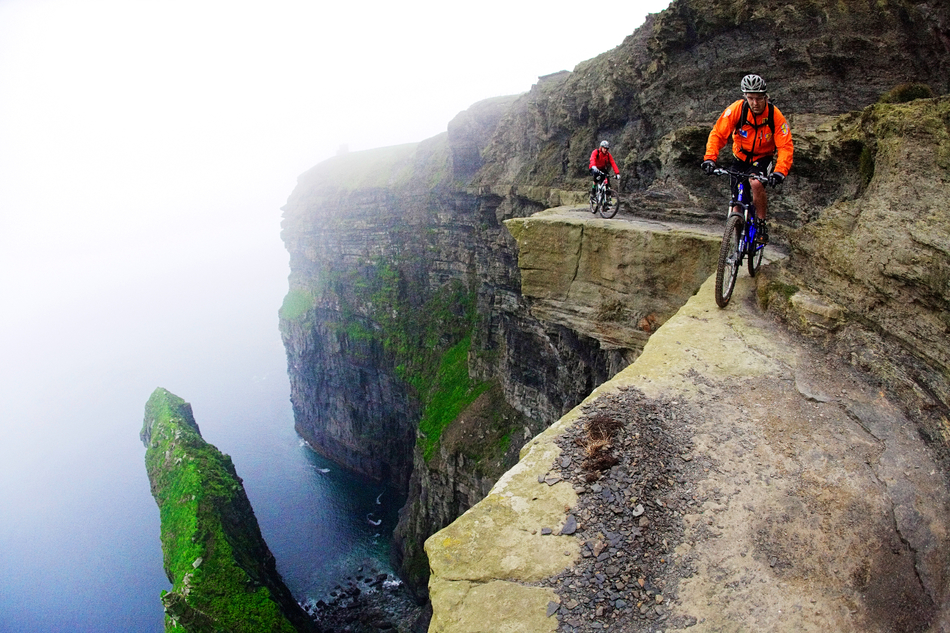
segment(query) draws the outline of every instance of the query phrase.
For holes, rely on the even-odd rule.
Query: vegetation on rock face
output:
[[[288,632],[309,629],[303,611],[286,616],[283,609],[299,608],[277,574],[272,556],[263,540],[242,484],[229,457],[202,439],[188,403],[163,389],[156,389],[147,403],[141,436],[146,446],[146,465],[152,492],[161,514],[161,536],[166,574],[173,586],[171,592],[163,592],[162,599],[166,612],[166,631],[197,633],[236,632]]]
[[[902,83],[880,98],[880,103],[904,103],[919,99],[933,98],[936,95],[929,85],[921,83]]]
[[[475,296],[461,281],[453,280],[432,292],[422,287],[401,270],[412,266],[408,260],[379,260],[361,267],[323,272],[321,287],[311,290],[325,301],[331,296],[340,320],[326,325],[351,342],[377,342],[391,357],[395,375],[411,387],[411,391],[420,401],[423,413],[419,426],[425,456],[430,458],[443,428],[486,389],[488,385],[469,379],[467,359],[475,316]],[[287,295],[281,314],[283,319],[301,318],[313,303],[308,292],[296,289]]]
[[[296,321],[305,315],[313,306],[313,296],[309,292],[299,289],[291,289],[285,297],[279,312],[280,318],[290,321]]]
[[[426,460],[431,459],[444,429],[451,423],[491,385],[486,382],[476,382],[469,377],[467,357],[471,344],[471,337],[467,336],[443,355],[439,366],[439,370],[431,384],[426,406],[419,424],[423,453]]]

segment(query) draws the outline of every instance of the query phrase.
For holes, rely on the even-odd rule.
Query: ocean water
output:
[[[163,572],[158,509],[150,493],[139,434],[146,400],[161,385],[191,403],[204,439],[232,457],[283,577],[299,600],[318,599],[367,560],[388,571],[389,540],[401,500],[385,487],[346,472],[311,452],[294,432],[284,353],[278,333],[277,311],[286,288],[286,256],[277,238],[207,260],[154,271],[59,301],[54,297],[22,298],[22,316],[8,309],[0,334],[0,550],[0,632],[156,632],[164,630],[160,591],[171,588]]]

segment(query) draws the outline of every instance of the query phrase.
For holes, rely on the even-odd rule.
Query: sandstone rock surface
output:
[[[652,582],[665,584],[663,625],[667,630],[714,631],[845,631],[946,630],[950,623],[950,592],[948,588],[950,493],[932,449],[914,432],[914,422],[862,375],[824,354],[810,341],[762,316],[755,306],[753,281],[741,276],[732,304],[724,311],[714,306],[711,280],[650,339],[637,361],[591,394],[586,405],[620,389],[634,388],[652,397],[671,399],[691,412],[678,431],[689,434],[692,450],[687,458],[700,464],[691,477],[677,484],[693,501],[666,512],[682,525],[682,542],[665,543],[658,554],[676,562]],[[520,464],[505,476],[485,500],[426,542],[434,568],[431,586],[434,613],[431,631],[495,630],[492,610],[484,610],[480,629],[452,620],[450,613],[471,611],[482,605],[471,583],[515,583],[523,587],[522,617],[513,631],[552,631],[563,611],[549,612],[535,570],[558,560],[566,577],[578,559],[565,540],[581,542],[592,535],[534,537],[530,529],[564,519],[573,508],[537,478],[551,471],[558,454],[553,440],[578,421],[581,405],[525,447]],[[471,572],[470,553],[499,547],[504,552],[514,541],[504,532],[485,529],[485,521],[499,504],[506,504],[509,524],[522,526],[520,557],[535,555],[538,563],[522,562],[525,573],[494,566]],[[629,631],[652,630],[627,620],[618,608],[603,624]],[[576,629],[589,631],[596,617]],[[583,482],[573,482],[574,487],[586,494]]]

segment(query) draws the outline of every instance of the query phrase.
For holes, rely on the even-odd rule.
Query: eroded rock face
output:
[[[876,105],[857,115],[844,116],[838,121],[839,136],[825,147],[830,155],[851,144],[862,147],[864,171],[858,175],[858,188],[853,195],[843,196],[789,236],[793,250],[786,271],[778,271],[762,285],[763,302],[800,325],[801,329],[824,340],[830,348],[877,377],[883,386],[896,391],[915,412],[922,431],[946,449],[946,419],[950,409],[950,195],[950,99],[945,97],[892,105]],[[803,303],[806,292],[817,293],[826,309],[818,311]],[[803,291],[781,296],[781,285]]]
[[[807,114],[836,115],[865,108],[900,83],[927,82],[938,95],[950,90],[950,17],[946,3],[932,1],[915,4],[893,1],[869,3],[862,1],[791,3],[774,0],[721,3],[713,0],[675,0],[666,11],[648,17],[647,22],[619,46],[577,66],[569,76],[538,84],[514,105],[483,152],[486,164],[474,182],[485,185],[573,183],[565,189],[578,188],[585,179],[590,151],[601,138],[607,138],[626,178],[625,190],[644,189],[673,175],[681,179],[696,171],[708,127],[729,103],[740,97],[739,82],[744,73],[762,73],[770,87],[770,95],[786,115]],[[663,156],[664,138],[674,130],[688,130],[692,125],[704,128],[678,137],[679,153]]]
[[[287,352],[296,428],[314,449],[350,468],[388,480],[411,494],[398,531],[402,560],[415,570],[423,593],[429,568],[421,556],[422,540],[476,502],[509,465],[523,442],[560,416],[621,366],[625,349],[604,349],[596,339],[558,323],[534,318],[521,294],[514,240],[500,221],[540,210],[540,203],[511,192],[506,196],[450,188],[454,172],[446,136],[418,145],[340,157],[304,175],[285,209],[283,238],[291,255],[290,291],[281,312],[281,330]],[[506,412],[496,448],[478,446],[488,427],[478,428],[473,436],[458,435],[447,447],[438,443],[442,427],[429,430],[428,423],[454,391],[440,382],[440,364],[460,345],[470,385],[454,385],[469,393],[487,383]],[[415,448],[428,432],[437,446],[434,460]],[[367,164],[373,164],[374,183],[348,181],[351,174],[363,179]],[[424,424],[422,439],[416,438],[421,419]],[[464,129],[481,129],[469,120]],[[479,458],[494,464],[486,469]]]
[[[944,99],[919,106],[885,106],[860,113],[899,83],[924,82],[940,95],[950,88],[950,18],[945,2],[716,3],[709,0],[677,0],[610,52],[542,80],[525,95],[478,103],[449,124],[447,134],[416,144],[336,157],[303,175],[286,208],[283,237],[291,256],[290,292],[280,313],[297,428],[315,449],[349,467],[393,482],[412,493],[399,530],[404,555],[420,569],[421,540],[471,503],[495,476],[473,468],[464,442],[424,456],[416,428],[434,397],[435,373],[448,351],[465,342],[470,387],[489,382],[532,433],[551,423],[636,357],[648,334],[669,318],[704,278],[714,240],[681,235],[689,249],[648,231],[628,235],[612,230],[635,213],[641,218],[709,224],[714,235],[721,227],[727,184],[701,175],[698,164],[712,120],[738,95],[737,83],[745,72],[762,72],[772,87],[771,95],[791,122],[796,144],[795,165],[783,189],[770,195],[773,241],[792,249],[787,273],[766,276],[760,294],[777,314],[800,314],[778,306],[799,306],[821,333],[836,332],[827,344],[866,369],[882,368],[880,382],[901,387],[926,419],[921,428],[938,443],[947,435],[946,287],[945,200],[946,149],[941,140],[909,152],[911,141],[942,138],[947,128]],[[624,207],[615,221],[568,223],[538,243],[507,231],[544,208],[583,203],[588,154],[601,138],[609,138],[623,170]],[[907,207],[899,186],[904,175],[885,166],[924,164],[926,177],[913,181],[915,221],[901,224],[893,210]]]
[[[541,321],[559,324],[598,340],[604,348],[639,352],[650,335],[692,296],[716,265],[721,237],[716,230],[654,222],[592,220],[585,208],[561,207],[535,214],[529,218],[507,220],[506,225],[518,241],[518,264],[522,274],[522,295],[529,300],[531,313]],[[634,360],[635,354],[628,354],[627,363]]]

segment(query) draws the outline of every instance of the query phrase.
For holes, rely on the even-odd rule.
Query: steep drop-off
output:
[[[697,250],[688,269],[657,273],[654,259],[629,251],[610,270],[590,265],[586,282],[550,262],[519,271],[518,257],[544,257],[536,242],[523,244],[516,220],[547,208],[583,203],[588,153],[601,138],[609,138],[624,172],[624,206],[614,225],[637,217],[719,225],[724,183],[702,176],[697,167],[712,120],[737,96],[738,81],[747,71],[765,74],[777,103],[789,118],[796,143],[795,165],[782,191],[772,195],[773,239],[792,253],[786,269],[773,271],[762,296],[775,314],[792,314],[782,308],[793,287],[829,296],[848,317],[848,328],[810,328],[865,370],[891,365],[879,373],[882,387],[898,392],[926,436],[946,455],[948,356],[945,222],[946,152],[941,142],[917,154],[893,148],[905,129],[909,138],[940,139],[948,129],[944,97],[910,105],[873,103],[947,91],[950,63],[950,11],[944,2],[732,2],[677,0],[614,49],[569,71],[542,78],[526,94],[478,103],[449,123],[447,133],[420,143],[335,157],[302,175],[284,210],[283,238],[291,257],[290,291],[280,312],[297,430],[315,449],[350,468],[393,481],[410,492],[397,532],[404,568],[420,590],[428,572],[421,541],[476,501],[515,459],[519,447],[637,357],[645,340],[697,289],[712,265]],[[614,245],[628,240],[583,228],[584,240],[555,235],[550,248],[572,244],[608,259]],[[540,274],[565,276],[559,295],[531,294]],[[910,187],[916,202],[908,208],[898,186],[923,159],[922,178]],[[912,207],[915,223],[870,221]],[[883,163],[909,161],[907,173],[880,170]],[[591,262],[566,250],[562,261]],[[579,225],[601,226],[577,211]]]
[[[318,631],[297,603],[277,572],[274,558],[264,541],[246,493],[230,458],[203,440],[188,403],[160,387],[154,391],[146,404],[144,421],[140,436],[147,449],[145,459],[152,493],[160,510],[162,547],[166,574],[173,587],[162,595],[166,631],[194,633],[241,633]]]

